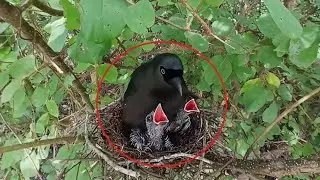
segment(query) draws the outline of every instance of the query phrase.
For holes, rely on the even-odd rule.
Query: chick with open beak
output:
[[[160,103],[159,103],[155,110],[155,112],[153,113],[148,114],[146,121],[147,133],[149,138],[149,142],[148,144],[149,148],[157,150],[170,149],[172,148],[172,144],[169,139],[169,138],[165,133],[165,129],[168,124],[169,121]]]
[[[183,110],[182,108],[178,113],[176,117],[176,121],[175,121],[171,123],[167,126],[166,131],[172,132],[176,132],[180,131],[181,135],[183,133],[190,127],[191,123],[190,117],[189,115],[193,113],[200,112],[200,111],[194,99],[190,99],[185,105]]]
[[[166,136],[164,131],[169,121],[160,103],[159,103],[155,110],[151,112],[146,116],[145,121],[147,129],[146,133],[142,133],[140,129],[133,129],[130,135],[130,138],[131,144],[139,150],[156,150],[171,149],[172,145],[172,144],[169,139],[168,136]]]

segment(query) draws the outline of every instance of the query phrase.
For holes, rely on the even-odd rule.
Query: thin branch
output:
[[[244,159],[248,159],[247,158],[251,152],[258,141],[263,137],[277,124],[295,108],[316,94],[320,92],[320,87],[312,91],[308,94],[300,99],[290,106],[277,117],[263,132],[261,135],[259,135],[251,145],[247,151],[244,157]]]
[[[133,177],[137,178],[141,176],[139,172],[133,171],[129,169],[124,168],[120,166],[114,162],[106,155],[99,149],[92,144],[88,137],[87,124],[88,121],[86,121],[85,126],[85,139],[88,146],[99,156],[104,159],[107,164],[115,170],[122,173],[127,175]]]
[[[180,2],[186,6],[186,7],[195,18],[202,26],[209,35],[218,40],[224,44],[232,48],[232,49],[236,49],[230,45],[220,38],[214,34],[210,27],[206,23],[195,11],[187,2],[186,0],[180,0]]]
[[[85,142],[84,137],[80,136],[78,137],[61,137],[50,139],[38,140],[31,142],[24,143],[8,146],[6,146],[0,147],[0,153],[15,151],[23,149],[31,148],[35,148],[40,146],[44,146],[54,144],[71,144],[75,143],[78,144],[83,143]]]
[[[21,38],[25,39],[33,43],[35,49],[43,55],[45,60],[51,63],[55,70],[61,74],[65,73],[65,75],[70,75],[75,77],[75,80],[73,82],[74,87],[78,92],[81,96],[87,107],[90,111],[94,111],[94,107],[90,100],[89,96],[86,93],[86,89],[82,85],[78,78],[74,75],[71,69],[65,64],[61,58],[58,53],[54,52],[48,45],[40,33],[33,28],[28,22],[24,20],[19,9],[6,1],[0,1],[0,18],[3,19],[8,23],[15,27],[20,33]]]
[[[22,12],[26,10],[26,9],[32,5],[32,1],[34,0],[24,0],[26,1],[22,2],[19,8],[21,11]]]
[[[54,9],[50,7],[44,3],[39,0],[33,0],[33,2],[32,2],[34,6],[38,8],[44,12],[45,12],[53,16],[63,16],[64,14],[64,12],[63,11]]]
[[[160,20],[174,27],[182,30],[187,31],[187,29],[178,25],[173,23],[170,21],[158,16],[156,16],[156,19]]]

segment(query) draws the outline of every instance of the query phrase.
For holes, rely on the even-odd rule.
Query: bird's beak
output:
[[[160,123],[164,123],[169,122],[169,121],[160,103],[159,103],[157,107],[156,108],[153,118],[153,122],[159,125]]]
[[[168,82],[178,90],[180,95],[182,96],[182,81],[180,77],[175,77],[173,78]]]
[[[185,111],[189,113],[196,112],[200,112],[200,111],[194,99],[189,100],[185,105],[184,110]]]

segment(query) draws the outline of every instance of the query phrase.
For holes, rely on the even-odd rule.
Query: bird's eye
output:
[[[162,66],[160,69],[161,74],[165,75],[164,74],[166,73],[166,71]]]
[[[151,121],[152,120],[152,116],[151,115],[147,115],[147,121]]]

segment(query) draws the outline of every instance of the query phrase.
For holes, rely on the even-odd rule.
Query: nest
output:
[[[198,113],[190,115],[191,119],[191,125],[187,131],[182,135],[171,136],[171,140],[174,145],[173,149],[169,151],[155,151],[151,153],[149,152],[139,151],[133,147],[127,138],[123,136],[122,131],[122,101],[118,100],[105,108],[99,111],[102,124],[107,134],[110,138],[112,142],[116,145],[124,152],[128,154],[132,157],[138,159],[158,158],[166,155],[171,154],[182,152],[192,154],[199,152],[204,146],[203,139],[205,132],[205,127],[204,120],[209,119],[215,119],[217,116],[210,111],[202,111]],[[97,144],[101,147],[111,147],[106,140],[96,122],[97,122],[95,115],[91,122],[93,123],[94,127],[93,135],[98,138]]]

